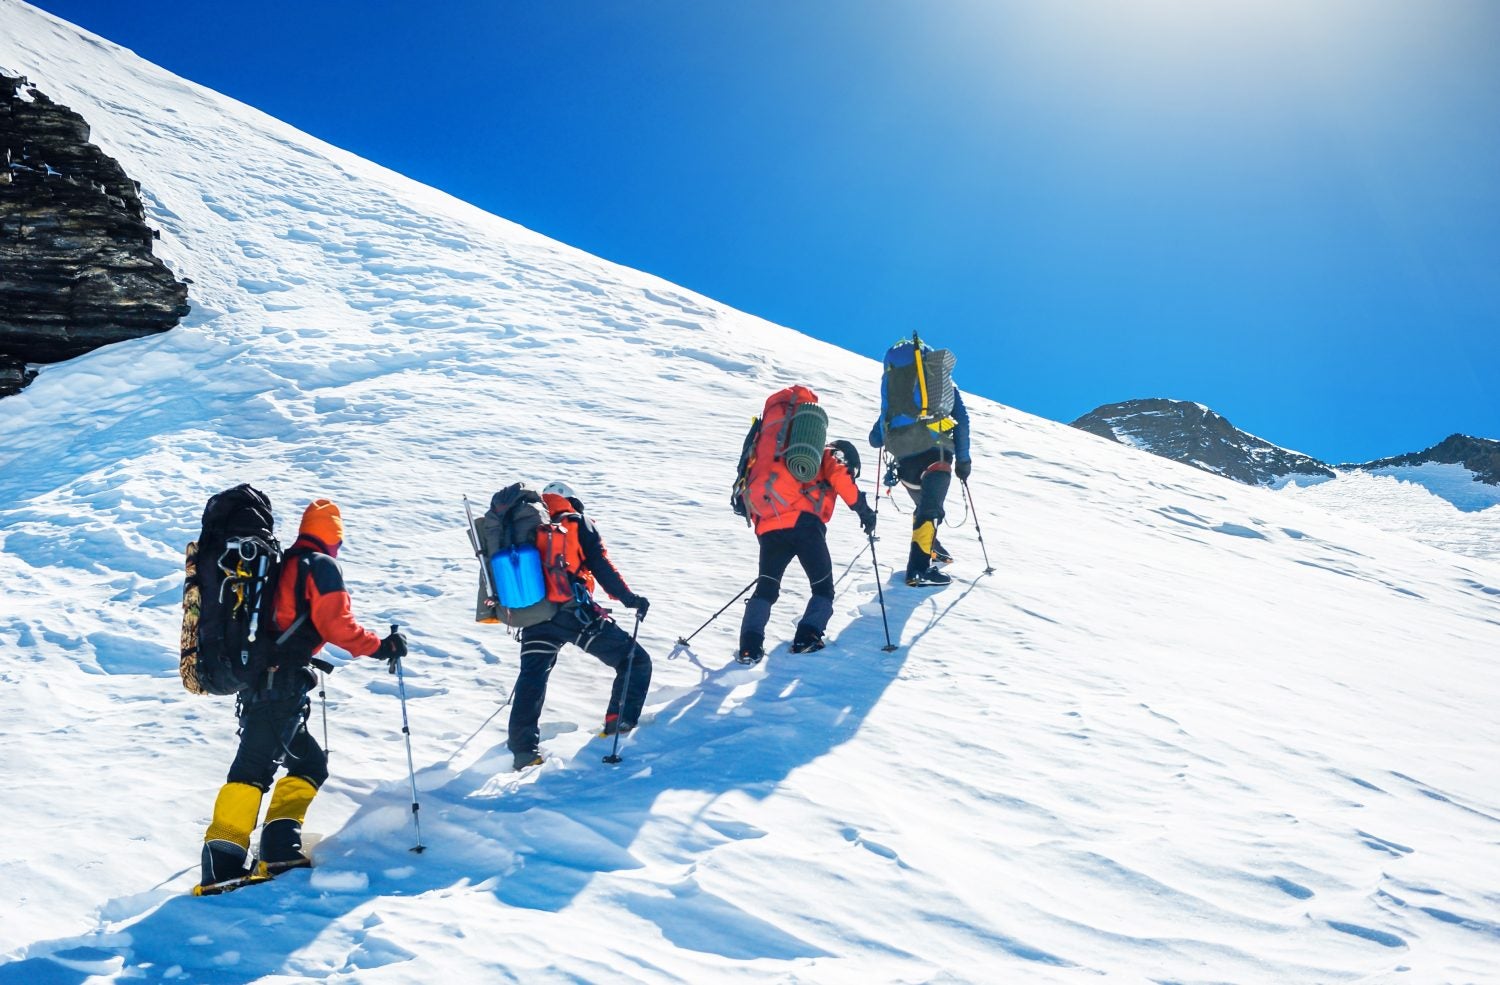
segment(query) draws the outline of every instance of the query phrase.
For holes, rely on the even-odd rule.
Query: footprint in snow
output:
[[[238,278],[238,285],[251,293],[262,294],[288,291],[292,289],[291,285],[275,280],[261,280],[249,278]]]
[[[1313,890],[1293,881],[1280,876],[1274,876],[1269,879],[1270,884],[1282,892],[1298,900],[1305,900],[1311,898],[1314,894]]]
[[[1214,532],[1242,538],[1265,540],[1269,539],[1263,534],[1251,528],[1239,524],[1224,522],[1211,528]]]
[[[1414,852],[1413,848],[1371,834],[1362,830],[1356,829],[1355,833],[1359,836],[1366,846],[1374,850],[1383,852],[1397,858],[1403,857]]]
[[[853,845],[861,847],[878,856],[895,862],[903,868],[910,868],[907,864],[903,862],[896,851],[881,843],[865,838],[857,828],[846,826],[839,831],[846,841]]]
[[[766,836],[767,832],[749,823],[730,819],[706,818],[703,823],[722,836],[732,840],[752,840]]]
[[[1331,920],[1326,922],[1329,927],[1340,932],[1365,939],[1389,948],[1407,947],[1406,940],[1394,934],[1355,924]]]

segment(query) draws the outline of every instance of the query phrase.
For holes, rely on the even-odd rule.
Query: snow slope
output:
[[[837,516],[829,534],[839,576],[833,647],[805,658],[777,647],[759,669],[733,666],[734,608],[672,660],[673,646],[753,577],[755,542],[725,504],[743,426],[772,388],[803,380],[823,394],[836,433],[862,436],[875,414],[877,364],[555,243],[329,147],[12,0],[0,0],[0,60],[88,118],[98,142],[141,181],[168,260],[194,282],[195,311],[183,328],[47,369],[26,393],[0,402],[0,788],[0,983],[136,981],[1421,982],[1500,981],[1500,773],[1496,769],[1500,564],[1455,556],[974,398],[975,492],[996,574],[984,578],[973,522],[944,534],[960,557],[950,589],[919,595],[889,579],[906,521],[884,504],[880,557],[896,653],[886,654],[874,572],[851,516]],[[316,494],[341,502],[348,526],[345,574],[366,623],[408,626],[416,647],[406,675],[427,853],[415,856],[394,679],[364,663],[340,669],[328,683],[332,778],[310,814],[320,868],[218,900],[190,899],[200,833],[234,746],[233,712],[223,702],[186,695],[174,677],[181,553],[207,494],[243,479],[267,489],[287,526]],[[471,623],[474,568],[460,525],[462,492],[481,498],[516,477],[565,477],[582,491],[627,579],[654,602],[641,636],[657,662],[648,722],[610,768],[590,734],[603,712],[607,673],[576,650],[559,660],[542,723],[549,764],[521,778],[507,772],[502,729],[517,647],[495,628]],[[791,576],[772,630],[788,637],[806,587]]]
[[[1500,505],[1500,487],[1480,481],[1474,472],[1460,464],[1429,462],[1418,465],[1404,466],[1392,466],[1371,470],[1369,474],[1388,478],[1423,489],[1454,506],[1458,510],[1468,513],[1486,511]]]
[[[1341,469],[1336,480],[1310,483],[1290,482],[1281,488],[1283,495],[1449,551],[1485,559],[1500,560],[1500,488],[1474,481],[1473,473],[1459,465],[1429,464],[1388,469],[1375,473]]]
[[[1071,422],[1072,426],[1138,450],[1190,465],[1238,482],[1285,490],[1309,503],[1456,553],[1487,559],[1500,559],[1500,555],[1500,486],[1490,484],[1464,464],[1445,464],[1446,459],[1477,462],[1494,442],[1456,434],[1423,452],[1363,465],[1333,466],[1243,431],[1201,403],[1150,397],[1103,405]]]

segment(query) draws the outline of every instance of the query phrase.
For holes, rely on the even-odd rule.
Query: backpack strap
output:
[[[562,550],[554,550],[554,539],[561,533],[556,522],[550,519],[544,526],[546,537],[546,548],[543,554],[544,579],[553,583],[549,586],[549,591],[555,586],[560,592],[565,588],[572,595],[576,579],[566,566],[565,555],[566,541]]]
[[[929,405],[928,392],[925,374],[925,369],[920,345],[914,345],[914,356],[918,386],[920,395],[920,418],[925,419],[929,413]]]
[[[780,425],[774,444],[773,449],[779,452],[785,450],[785,445],[799,402],[794,394],[789,399],[786,412]],[[782,460],[783,456],[778,453],[777,460]]]
[[[310,565],[307,556],[310,552],[305,549],[286,552],[288,558],[295,557],[296,572],[294,590],[294,609],[296,617],[289,627],[277,638],[275,645],[279,648],[287,644],[299,630],[307,624],[310,618],[310,603],[306,597],[306,588],[310,572]]]
[[[789,399],[786,411],[780,424],[775,438],[772,444],[773,456],[773,463],[785,460],[780,454],[774,454],[784,448],[786,439],[799,402],[794,393]],[[789,507],[790,503],[775,489],[775,468],[769,468],[764,483],[764,496],[766,500],[776,503],[783,507]]]
[[[833,494],[833,489],[832,484],[825,479],[820,479],[816,483],[812,484],[812,488],[817,489],[818,495],[814,502],[810,496],[806,497],[815,503],[815,509],[820,515],[829,495]]]

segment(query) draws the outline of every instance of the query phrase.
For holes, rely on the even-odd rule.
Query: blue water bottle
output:
[[[494,587],[501,606],[510,609],[521,609],[544,600],[546,589],[539,550],[533,545],[526,544],[504,549],[491,558],[491,567]]]

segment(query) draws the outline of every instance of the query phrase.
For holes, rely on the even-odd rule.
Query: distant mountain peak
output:
[[[1455,433],[1435,445],[1421,451],[1360,464],[1346,464],[1338,467],[1372,472],[1431,464],[1460,465],[1474,474],[1476,480],[1491,485],[1500,485],[1500,440],[1490,439]]]
[[[1276,485],[1293,476],[1332,478],[1337,474],[1325,464],[1309,456],[1273,444],[1234,426],[1230,421],[1201,403],[1161,398],[1144,398],[1103,405],[1071,422],[1072,426],[1096,435],[1247,484]]]
[[[1263,486],[1312,485],[1355,473],[1365,473],[1417,485],[1464,512],[1483,511],[1500,504],[1500,440],[1456,433],[1422,451],[1367,462],[1330,465],[1312,457],[1281,447],[1235,427],[1226,418],[1200,403],[1160,398],[1144,398],[1103,405],[1072,422],[1072,427],[1246,484]]]

